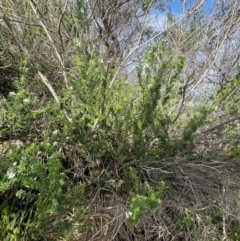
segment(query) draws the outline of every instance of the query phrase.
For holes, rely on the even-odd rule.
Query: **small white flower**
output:
[[[55,141],[53,144],[53,146],[57,146],[58,144],[59,143]]]
[[[130,211],[126,211],[125,214],[125,216],[127,219],[131,217],[132,216],[132,212]]]
[[[70,137],[68,136],[67,135],[66,140],[70,140]]]
[[[60,131],[56,129],[53,131],[53,135],[57,135],[59,132]]]
[[[9,170],[8,172],[7,170],[7,175],[8,179],[11,179],[15,177],[15,173],[14,172]]]
[[[25,103],[30,103],[30,99],[26,98],[22,101]]]
[[[15,96],[17,94],[13,91],[8,93],[10,94],[8,95],[12,96]]]

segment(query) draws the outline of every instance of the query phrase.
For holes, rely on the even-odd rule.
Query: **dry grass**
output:
[[[229,240],[231,222],[240,222],[240,205],[238,194],[240,187],[240,171],[235,168],[233,173],[233,168],[238,167],[239,159],[225,160],[213,160],[208,162],[194,158],[184,163],[173,161],[161,162],[153,167],[145,166],[142,171],[145,181],[154,182],[164,179],[167,184],[162,201],[161,205],[150,213],[147,212],[136,228],[125,220],[125,212],[129,210],[129,197],[123,197],[121,194],[109,189],[99,189],[94,195],[92,202],[85,214],[75,222],[72,228],[71,237],[66,240],[97,241],[103,240],[112,241],[172,241],[185,241],[196,240],[200,241],[219,240]]]

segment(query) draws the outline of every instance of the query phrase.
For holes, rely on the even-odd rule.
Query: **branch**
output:
[[[6,25],[8,30],[13,37],[15,41],[18,45],[20,49],[22,52],[26,52],[26,51],[22,45],[20,41],[15,34],[11,26],[9,18],[5,15],[0,5],[0,17]]]
[[[232,28],[233,27],[235,23],[233,22],[234,18],[234,16],[232,15],[229,21],[230,23],[227,27],[226,31],[225,32],[222,40],[220,41],[218,38],[217,49],[216,53],[212,60],[208,65],[207,67],[198,81],[191,90],[187,93],[186,98],[188,98],[191,94],[194,90],[195,91],[206,77],[207,74],[212,68],[218,59],[218,57],[221,53],[222,49],[221,49],[224,45],[227,40],[227,39],[232,31],[233,31]],[[220,39],[220,36],[219,37]]]
[[[195,12],[204,2],[205,1],[201,1],[199,5],[198,5],[194,8],[191,11],[181,18],[180,18],[175,22],[172,24],[167,28],[159,33],[155,35],[151,38],[145,42],[141,44],[137,44],[137,45],[126,57],[121,63],[118,68],[116,72],[109,85],[109,88],[111,88],[120,70],[123,65],[134,52],[140,48],[151,42],[155,39],[169,30],[180,22],[185,18]]]
[[[68,0],[65,1],[67,2],[65,2],[63,10],[59,19],[58,26],[58,33],[60,38],[61,44],[63,50],[64,52],[64,46],[61,33],[61,25],[64,14],[65,13],[68,2]]]
[[[205,133],[213,130],[220,127],[230,123],[231,122],[235,121],[236,120],[240,120],[240,115],[237,116],[232,118],[228,120],[214,126],[207,129],[201,132],[204,133]]]
[[[39,71],[37,73],[40,78],[42,81],[47,87],[53,96],[57,103],[59,103],[59,99],[56,93],[51,85],[45,76]]]
[[[184,105],[185,99],[187,98],[185,98],[187,86],[187,83],[185,83],[183,89],[183,91],[182,100],[177,114],[173,121],[170,123],[173,124],[176,122],[180,115],[183,107]]]
[[[49,32],[44,24],[40,18],[37,11],[36,6],[36,5],[33,0],[29,0],[29,4],[30,2],[31,7],[38,19],[40,24],[43,28],[48,38],[50,43],[51,43],[53,49],[60,63],[62,68],[62,72],[64,79],[65,84],[67,88],[69,87],[68,84],[68,82],[65,71],[64,70],[64,65],[61,57],[58,51],[50,34],[49,33]]]
[[[45,76],[39,71],[38,71],[37,75],[39,76],[42,81],[47,87],[51,93],[58,104],[59,104],[59,99],[56,93],[51,85]],[[72,122],[72,120],[68,115],[66,111],[65,110],[65,115],[69,122]]]

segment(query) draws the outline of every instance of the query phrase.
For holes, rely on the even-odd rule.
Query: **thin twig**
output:
[[[220,127],[230,123],[231,122],[235,121],[236,120],[240,120],[240,115],[237,116],[232,118],[228,120],[214,126],[210,127],[207,129],[201,132],[201,133],[205,133],[213,130]]]

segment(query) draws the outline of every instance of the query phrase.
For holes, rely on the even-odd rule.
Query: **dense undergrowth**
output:
[[[102,240],[140,240],[140,236],[147,240],[200,240],[219,240],[223,233],[222,222],[224,217],[228,238],[236,241],[239,234],[238,219],[231,212],[231,208],[238,211],[239,205],[238,199],[232,200],[233,191],[229,185],[230,180],[225,180],[224,160],[234,165],[237,150],[233,143],[231,147],[234,151],[226,154],[223,159],[217,156],[205,155],[198,151],[195,142],[199,135],[198,131],[208,122],[208,115],[216,108],[214,104],[207,106],[203,104],[195,111],[189,110],[189,117],[177,118],[184,85],[181,80],[181,74],[184,67],[184,57],[168,53],[163,43],[161,47],[153,48],[146,58],[147,67],[139,73],[140,82],[131,88],[124,78],[119,78],[109,89],[109,80],[99,58],[87,62],[79,51],[75,56],[77,80],[72,80],[70,89],[58,89],[59,103],[56,103],[52,97],[37,91],[41,86],[29,70],[30,63],[27,56],[21,61],[20,77],[15,79],[16,92],[10,92],[6,99],[1,98],[1,138],[6,139],[1,145],[7,149],[1,153],[1,240],[83,240],[87,237],[102,237]],[[216,100],[224,99],[228,90],[228,85],[216,94]],[[216,198],[207,204],[207,199]]]
[[[76,47],[71,53],[72,59],[65,62],[66,70],[61,67],[55,72],[51,54],[37,63],[39,57],[23,49],[15,54],[14,62],[9,69],[7,61],[0,61],[0,159],[0,240],[58,240],[175,241],[208,241],[223,240],[236,241],[240,240],[239,165],[240,148],[239,143],[239,95],[240,77],[239,73],[224,83],[209,96],[198,101],[185,97],[188,88],[186,79],[192,77],[186,76],[186,56],[173,49],[164,40],[153,45],[142,55],[144,59],[137,67],[137,76],[134,84],[128,82],[127,75],[120,73],[113,77],[118,72],[119,58],[115,62],[110,72],[106,65],[105,56],[94,47],[90,57],[86,52],[86,48]],[[26,43],[31,43],[33,36],[27,34]],[[66,28],[74,24],[66,17]],[[42,40],[42,27],[39,31],[39,47]],[[67,43],[76,46],[76,37]],[[39,71],[47,72],[48,81]],[[1,40],[0,50],[4,53],[5,49]],[[61,73],[68,82],[63,84]]]

